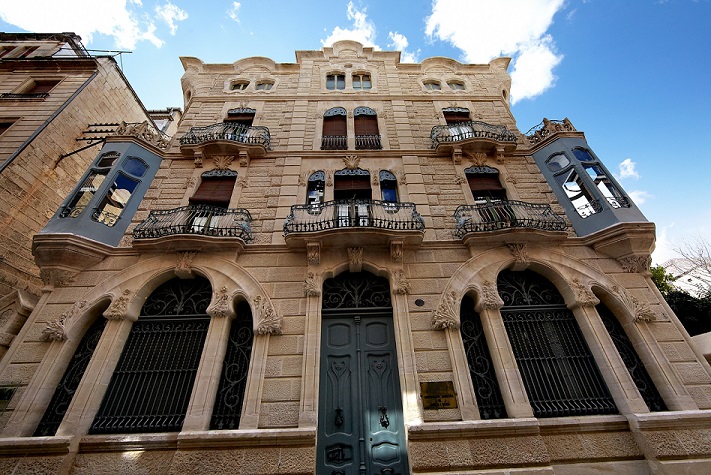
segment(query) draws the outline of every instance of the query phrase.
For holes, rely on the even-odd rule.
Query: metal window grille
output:
[[[474,388],[481,419],[493,419],[506,418],[507,414],[494,369],[493,364],[485,337],[480,316],[474,309],[474,300],[466,295],[462,300],[460,310],[460,331]]]
[[[99,316],[84,335],[79,344],[63,376],[55,390],[52,398],[33,436],[51,436],[55,435],[78,387],[101,336],[106,324],[106,319]]]
[[[226,355],[223,365],[221,377],[210,425],[210,430],[238,429],[249,367],[253,340],[251,308],[248,303],[244,301],[237,305],[237,317],[232,321]]]
[[[651,411],[666,411],[667,408],[632,344],[619,321],[605,305],[601,303],[596,308],[599,315],[626,367],[646,404]]]
[[[511,344],[534,414],[537,418],[617,413],[617,409],[573,314],[565,305],[563,298],[553,284],[541,276],[531,271],[516,272],[506,270],[498,276],[498,291],[504,303],[501,313]]]
[[[160,286],[147,300],[138,321],[134,323],[97,415],[90,429],[93,434],[155,432],[179,431],[183,423],[209,324],[210,318],[206,313],[211,297],[211,287],[206,279],[199,278],[192,280],[173,279]]]

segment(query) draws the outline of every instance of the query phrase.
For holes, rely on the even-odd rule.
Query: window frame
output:
[[[325,74],[325,88],[330,91],[341,90],[339,91],[345,90],[346,86],[346,76],[344,72],[336,71]],[[333,81],[332,86],[329,85],[330,81]],[[342,79],[342,87],[340,87]]]

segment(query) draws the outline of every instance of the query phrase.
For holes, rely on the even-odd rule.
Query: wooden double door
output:
[[[317,447],[317,473],[321,475],[408,474],[408,467],[395,341],[393,328],[392,311],[357,309],[323,311],[320,373],[319,424]]]

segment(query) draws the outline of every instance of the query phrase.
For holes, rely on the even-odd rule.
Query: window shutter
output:
[[[498,175],[492,174],[468,174],[467,177],[470,189],[474,192],[481,191],[503,191],[505,190],[499,182]]]
[[[348,175],[346,176],[336,176],[334,183],[334,190],[340,191],[341,190],[370,190],[371,188],[369,175],[358,175],[352,176]]]
[[[466,122],[470,120],[469,113],[467,112],[444,112],[444,116],[447,124],[449,125],[461,122]]]
[[[323,124],[323,136],[347,136],[346,116],[340,116],[324,117]]]
[[[226,177],[204,178],[198,189],[195,193],[188,201],[192,204],[205,204],[215,206],[229,207],[229,203],[234,187],[236,176]]]
[[[377,117],[372,115],[359,115],[354,118],[355,135],[378,135],[379,133],[377,119]]]

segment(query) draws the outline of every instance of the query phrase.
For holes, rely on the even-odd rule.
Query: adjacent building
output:
[[[157,473],[370,474],[441,473],[700,473],[711,469],[711,369],[650,280],[649,265],[655,231],[569,119],[546,121],[522,134],[509,108],[510,81],[507,57],[474,66],[441,57],[403,65],[399,52],[381,51],[343,40],[319,51],[296,51],[296,63],[280,64],[266,58],[246,58],[230,64],[207,64],[196,58],[182,58],[185,111],[170,142],[140,126],[121,126],[109,137],[33,241],[34,258],[42,273],[60,277],[47,280],[25,323],[0,363],[0,385],[7,399],[0,430],[0,463],[7,471],[60,473],[153,472]]]

